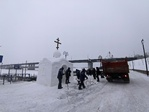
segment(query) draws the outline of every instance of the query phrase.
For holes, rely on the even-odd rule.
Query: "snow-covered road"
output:
[[[58,90],[56,85],[56,87],[49,87],[37,84],[36,82],[25,82],[9,84],[9,83],[2,85],[0,81],[0,112],[149,112],[149,86],[148,88],[149,83],[149,79],[146,75],[131,71],[130,74],[130,83],[126,83],[119,81],[113,82],[111,83],[107,82],[105,78],[103,79],[98,83],[90,77],[89,78],[85,83],[87,87],[85,88],[87,89],[79,90],[77,89],[77,85],[76,81],[70,83],[69,87],[66,86],[68,85],[63,84],[64,89]]]

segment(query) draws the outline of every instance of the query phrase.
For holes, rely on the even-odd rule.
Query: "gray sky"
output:
[[[59,37],[62,44],[59,49],[63,54],[63,51],[67,51],[69,54],[68,59],[98,58],[101,54],[103,58],[107,57],[109,50],[114,57],[119,57],[132,56],[135,54],[143,54],[141,39],[143,38],[145,42],[145,47],[147,52],[149,52],[149,0],[0,0],[0,45],[3,47],[0,47],[0,54],[4,55],[3,63],[19,63],[27,61],[30,62],[40,61],[44,58],[52,59],[53,53],[56,49],[56,44],[53,42]]]

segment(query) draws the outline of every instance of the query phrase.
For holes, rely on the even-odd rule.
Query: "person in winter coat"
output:
[[[92,75],[92,70],[90,68],[86,70],[86,74],[90,76]]]
[[[66,81],[64,82],[67,84],[71,82],[69,82],[69,78],[71,75],[71,71],[69,66],[65,73],[66,77]]]
[[[58,89],[62,89],[63,88],[62,85],[62,78],[64,74],[63,73],[64,68],[62,67],[61,67],[58,72],[58,73],[57,77],[59,82],[58,85]]]
[[[80,82],[80,70],[76,69],[76,73],[78,84],[79,86]]]
[[[77,89],[81,90],[82,88],[81,89],[82,85],[84,89],[85,87],[84,83],[85,79],[89,79],[88,78],[85,74],[85,69],[82,69],[81,73],[79,78],[80,80],[79,88]]]
[[[96,71],[94,67],[92,70],[92,72],[93,78],[96,79]]]
[[[101,76],[101,70],[100,72],[99,67],[96,67],[96,74],[97,82],[99,82],[100,81],[99,76],[100,74]]]

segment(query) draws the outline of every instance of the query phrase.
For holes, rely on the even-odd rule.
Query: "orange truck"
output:
[[[105,75],[108,82],[112,82],[114,80],[118,80],[120,79],[126,81],[124,82],[128,82],[130,81],[129,76],[129,67],[127,61],[128,60],[113,60],[115,61],[107,60],[102,60],[102,62],[103,74]]]

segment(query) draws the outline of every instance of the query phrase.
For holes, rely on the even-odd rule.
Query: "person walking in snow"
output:
[[[79,79],[80,79],[80,81],[78,89],[81,90],[82,88],[81,89],[82,85],[84,89],[85,87],[84,83],[85,79],[89,79],[88,78],[85,74],[85,69],[82,69]]]
[[[96,67],[96,74],[97,82],[99,82],[100,81],[99,76],[100,74],[101,76],[101,72],[99,68],[100,67]]]
[[[80,82],[80,70],[76,69],[76,73],[78,84],[79,86]]]
[[[66,77],[66,81],[65,82],[66,84],[70,83],[69,80],[69,79],[71,75],[71,71],[69,66],[65,73]]]
[[[64,74],[63,73],[64,68],[62,67],[61,67],[58,72],[58,73],[57,77],[59,82],[58,85],[58,89],[62,89],[63,88],[62,85],[62,78]]]
[[[92,70],[92,72],[93,78],[96,79],[96,71],[94,67]]]
[[[91,76],[92,74],[92,70],[90,68],[86,71],[87,75]]]

